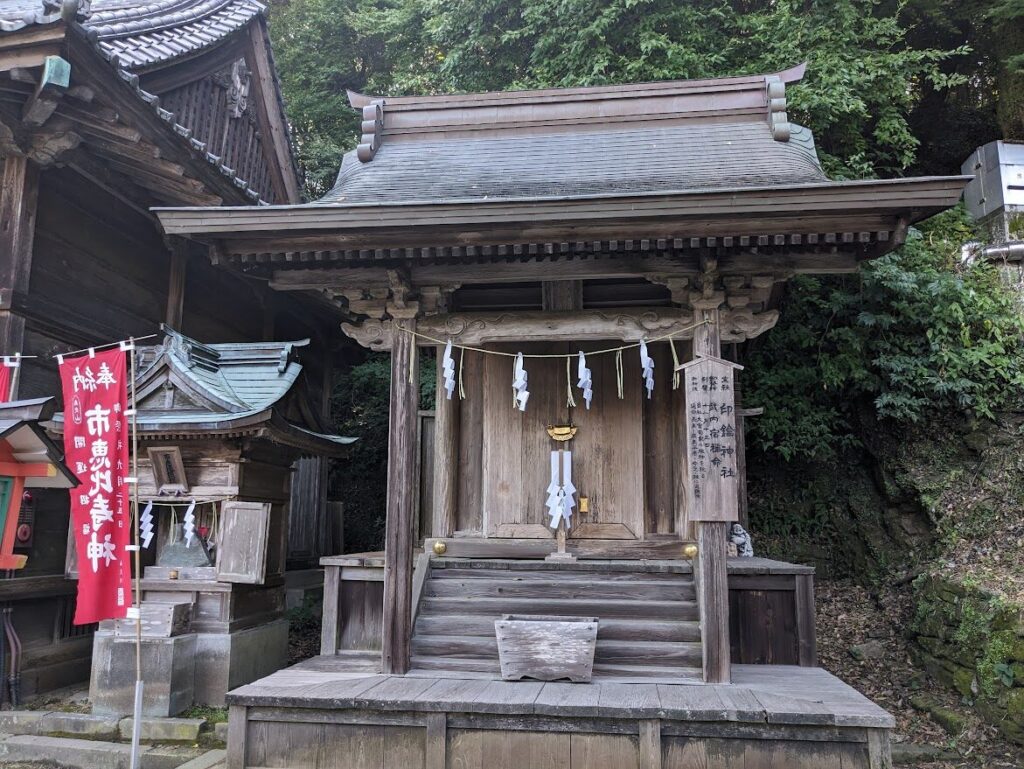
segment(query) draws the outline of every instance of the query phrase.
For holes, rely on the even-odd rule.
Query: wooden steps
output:
[[[600,618],[594,668],[595,676],[653,680],[700,681],[702,651],[695,593],[691,573],[650,570],[643,565],[618,564],[606,571],[596,570],[590,562],[586,568],[574,569],[572,564],[518,563],[506,561],[449,562],[444,559],[434,562],[423,589],[412,642],[412,669],[420,671],[444,671],[501,676],[493,621],[505,614],[592,616]]]

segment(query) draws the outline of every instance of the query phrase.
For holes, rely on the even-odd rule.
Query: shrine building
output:
[[[741,391],[744,377],[734,347],[773,328],[784,283],[794,275],[850,273],[899,246],[914,223],[956,204],[967,176],[832,182],[822,170],[811,131],[788,120],[786,90],[803,76],[803,66],[773,74],[616,86],[423,97],[349,96],[363,118],[359,147],[344,156],[334,190],[312,204],[157,209],[166,236],[205,249],[219,265],[321,310],[331,306],[339,334],[392,356],[385,552],[327,556],[322,655],[230,693],[229,767],[303,767],[424,766],[669,768],[771,765],[782,755],[787,767],[888,767],[891,716],[815,664],[813,568],[758,558],[729,557],[729,543],[745,505]],[[438,366],[436,412],[429,432],[420,413],[418,367]]]

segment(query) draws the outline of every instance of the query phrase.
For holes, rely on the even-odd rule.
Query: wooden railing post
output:
[[[446,396],[442,366],[444,347],[437,347],[437,382],[435,412],[434,467],[433,490],[433,515],[431,536],[437,538],[451,537],[455,529],[458,482],[459,452],[459,396],[457,391],[449,401]]]
[[[413,566],[412,557],[414,527],[418,489],[416,483],[419,376],[415,337],[415,318],[395,318],[391,357],[390,412],[388,453],[382,655],[382,672],[388,674],[406,674],[410,663],[412,581]]]

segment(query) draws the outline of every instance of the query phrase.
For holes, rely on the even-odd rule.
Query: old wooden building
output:
[[[299,203],[300,191],[261,6],[249,0],[113,0],[77,1],[0,0],[0,354],[35,356],[22,362],[19,398],[60,394],[52,354],[158,331],[161,321],[203,340],[230,342],[311,337],[314,345],[304,352],[305,373],[319,409],[324,410],[330,363],[330,316],[271,292],[266,285],[211,266],[206,252],[166,242],[150,209],[159,205],[242,205]],[[64,579],[67,493],[39,493],[35,501],[32,546],[27,568],[15,580],[0,582],[0,601],[14,600],[14,624],[24,643],[21,674],[25,693],[87,678],[92,629],[71,626],[74,583]],[[299,471],[311,496],[295,508],[312,519],[295,527],[307,541],[298,543],[297,562],[311,563],[317,556],[311,534],[322,529],[325,468],[314,461]]]
[[[779,290],[793,274],[849,272],[900,245],[910,225],[957,202],[965,177],[834,182],[822,172],[811,133],[786,117],[786,86],[802,76],[800,68],[767,75],[624,86],[402,98],[350,95],[363,117],[360,146],[344,157],[335,189],[309,205],[159,211],[165,232],[203,245],[282,292],[314,301],[331,294],[349,316],[343,333],[371,349],[390,351],[392,364],[386,542],[384,554],[328,557],[322,656],[231,694],[230,767],[578,767],[888,767],[890,716],[814,664],[811,569],[772,561],[726,558],[731,523],[738,517],[743,445],[736,440],[734,385],[744,374],[723,357],[723,345],[767,333],[776,321]],[[429,349],[439,368],[429,536],[417,536],[417,366]],[[745,643],[791,637],[793,654],[757,655]],[[790,594],[773,622],[763,603],[777,591]],[[539,667],[521,668],[541,648],[550,650]],[[553,683],[559,675],[592,683]]]

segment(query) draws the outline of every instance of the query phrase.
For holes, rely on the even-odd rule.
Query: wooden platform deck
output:
[[[375,673],[371,660],[354,656],[317,657],[230,693],[229,768],[356,769],[448,769],[584,769],[757,769],[771,767],[830,769],[879,769],[889,766],[888,730],[895,725],[890,715],[834,676],[819,668],[737,665],[732,685],[625,683],[599,679],[591,684],[504,682],[488,677],[463,677],[453,673],[386,676]]]

